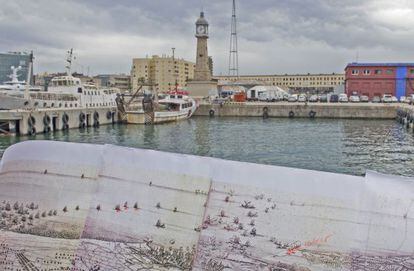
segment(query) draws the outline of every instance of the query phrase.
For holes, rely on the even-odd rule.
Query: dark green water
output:
[[[48,135],[38,135],[34,138],[24,137],[10,138],[12,137],[0,137],[0,155],[10,145],[20,141],[31,139],[44,139],[76,142],[99,143],[106,143],[132,147],[147,148],[165,151],[216,157],[226,159],[319,170],[360,175],[364,174],[366,169],[397,175],[414,176],[414,136],[412,132],[408,132],[394,120],[375,120],[365,121],[361,120],[283,119],[239,118],[213,118],[195,117],[187,121],[153,126],[128,125],[102,126],[97,129],[92,128],[82,131],[74,129],[64,133],[60,132]]]

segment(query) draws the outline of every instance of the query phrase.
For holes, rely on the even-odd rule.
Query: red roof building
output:
[[[407,96],[410,94],[414,94],[414,63],[349,63],[345,69],[345,91],[348,96],[355,94],[358,95],[366,95],[371,99],[375,96],[381,96],[385,94],[390,94],[397,97],[398,99],[402,96]]]

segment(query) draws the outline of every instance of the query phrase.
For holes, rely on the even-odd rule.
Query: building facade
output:
[[[113,87],[117,88],[121,90],[121,92],[126,92],[130,90],[131,88],[131,77],[130,75],[122,74],[107,74],[103,75],[98,75],[93,78],[98,81],[99,86],[108,87]]]
[[[390,94],[399,98],[402,96],[406,96],[414,93],[414,63],[349,63],[345,69],[345,90],[348,95],[356,94],[361,95],[366,95],[372,98],[375,96],[381,96],[385,94]]]
[[[169,56],[163,55],[162,57],[155,55],[150,58],[134,58],[132,62],[131,77],[130,75],[131,86],[133,91],[137,90],[141,83],[151,83],[158,92],[165,92],[174,89],[177,83],[179,88],[186,88],[188,80],[193,79],[195,63]]]
[[[215,76],[219,81],[220,86],[237,83],[237,84],[249,86],[262,85],[266,85],[277,86],[292,93],[325,93],[334,92],[338,88],[343,88],[345,81],[345,74],[333,73],[331,74],[296,74],[274,75],[253,75],[231,76]]]
[[[10,52],[8,53],[0,53],[0,84],[10,80],[10,76],[12,72],[11,68],[12,66],[16,67],[21,66],[21,70],[18,73],[18,79],[21,81],[27,81],[27,75],[30,58],[30,53],[20,52]],[[30,74],[32,75],[31,80],[32,85],[33,83],[33,66]]]

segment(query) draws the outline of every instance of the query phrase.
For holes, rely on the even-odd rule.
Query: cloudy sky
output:
[[[0,0],[0,52],[33,50],[35,54],[35,72],[55,72],[64,70],[64,60],[67,49],[74,48],[77,59],[74,67],[77,71],[86,73],[88,65],[91,74],[106,73],[129,73],[132,58],[154,55],[171,54],[171,47],[176,47],[176,56],[195,61],[195,23],[202,6],[210,25],[209,54],[214,57],[214,74],[227,74],[231,11],[231,0],[60,0]],[[358,55],[360,61],[379,62],[383,61],[402,62],[414,62],[414,0],[237,0],[239,51],[240,74],[322,73],[329,72],[341,72],[347,62],[355,61]]]

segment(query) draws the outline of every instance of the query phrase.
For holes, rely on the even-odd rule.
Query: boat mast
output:
[[[177,49],[173,47],[172,50],[172,58],[174,66],[174,70],[175,84],[175,92],[179,91],[178,90],[178,83],[177,78],[178,74],[176,74],[175,61],[175,49]]]
[[[68,52],[67,50],[68,55],[67,58],[66,62],[67,60],[67,65],[65,66],[67,71],[67,75],[70,76],[71,74],[72,59],[73,55],[73,48],[71,48]]]
[[[28,69],[26,83],[25,88],[24,97],[26,100],[30,99],[29,91],[31,79],[31,74],[33,58],[33,51],[31,51],[29,58]]]

